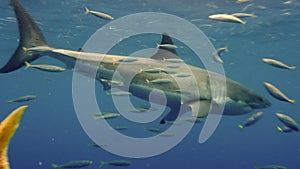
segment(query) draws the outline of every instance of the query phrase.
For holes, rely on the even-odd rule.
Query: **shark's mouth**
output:
[[[236,101],[231,99],[232,98],[226,97],[225,109],[224,110],[223,114],[226,115],[238,115],[245,114],[250,112],[254,109],[253,105],[254,106],[259,104],[257,103],[250,104],[245,102],[241,100]]]

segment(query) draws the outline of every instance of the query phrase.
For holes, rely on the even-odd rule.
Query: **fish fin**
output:
[[[51,164],[54,169],[58,169],[59,167],[59,165],[53,163]]]
[[[81,48],[78,48],[77,51],[79,52],[83,52],[85,51]]]
[[[17,48],[14,53],[5,65],[0,69],[0,73],[8,73],[18,69],[23,66],[25,65],[25,61],[31,62],[31,61],[35,60],[40,57],[41,57],[41,54],[37,53],[30,53],[23,49],[40,46],[47,46],[47,44],[44,37],[36,23],[34,21],[29,14],[22,6],[19,2],[18,0],[10,0],[10,4],[13,8],[16,16],[19,30],[20,37],[19,44]]]
[[[90,11],[86,6],[85,9],[85,14],[88,14]]]
[[[238,125],[239,128],[242,129],[245,127],[242,125]]]
[[[188,104],[191,109],[192,113],[192,116],[195,117],[203,117],[207,116],[211,106],[211,101],[209,100],[203,100],[199,101],[196,101]]]
[[[293,104],[297,101],[293,99],[290,99],[287,101]]]
[[[168,120],[169,121],[174,121],[184,113],[189,111],[190,110],[184,107],[183,108],[179,107],[182,105],[180,103],[176,103],[171,105],[166,104],[169,106],[170,106],[171,110],[160,122],[160,124],[166,124]]]
[[[167,121],[175,121],[179,114],[179,110],[181,109],[171,109],[171,110],[160,122],[160,124],[166,124]]]
[[[177,59],[179,58],[177,54],[176,49],[166,48],[168,47],[159,46],[159,45],[158,43],[158,48],[159,48],[156,54],[155,54],[150,58],[158,60],[170,59],[173,58],[173,59]],[[172,44],[173,46],[173,42],[172,39],[168,34],[164,33],[163,32],[162,39],[162,40],[160,44]]]
[[[22,106],[16,109],[1,122],[0,127],[0,139],[1,137],[0,144],[0,160],[1,158],[0,168],[5,168],[9,169],[9,164],[7,154],[8,147],[11,139],[18,128],[21,120],[25,111],[28,107],[29,106]]]

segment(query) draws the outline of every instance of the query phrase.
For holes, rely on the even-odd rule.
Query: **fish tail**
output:
[[[251,17],[256,17],[258,16],[254,14],[256,13],[251,13]]]
[[[25,69],[28,69],[31,65],[29,62],[25,61],[25,65],[26,65]]]
[[[42,33],[37,25],[29,14],[23,7],[18,0],[11,0],[9,4],[13,7],[17,20],[17,22],[19,30],[20,39],[19,44],[17,48],[14,53],[6,64],[0,69],[0,73],[8,73],[18,69],[23,66],[25,65],[24,61],[30,62],[37,59],[42,56],[40,53],[34,53],[26,51],[27,48],[35,47],[40,46],[47,46],[47,44]]]
[[[238,125],[239,128],[242,129],[245,127],[242,125]]]
[[[54,169],[58,169],[59,167],[59,165],[53,163],[51,164]]]
[[[150,80],[146,79],[146,82],[149,83],[150,83]]]
[[[13,103],[15,101],[13,100],[8,100],[7,103]]]
[[[156,47],[159,48],[160,46],[160,44],[158,43],[156,43]]]
[[[296,66],[293,66],[289,67],[289,69],[294,70],[296,69]]]
[[[224,46],[225,51],[229,51],[228,46]]]
[[[297,101],[293,99],[290,99],[287,101],[293,104]]]
[[[241,24],[245,25],[246,23],[246,21],[241,21]]]
[[[85,9],[85,14],[88,14],[90,11],[86,6]]]
[[[278,131],[281,132],[283,131],[281,127],[280,126],[276,126]]]

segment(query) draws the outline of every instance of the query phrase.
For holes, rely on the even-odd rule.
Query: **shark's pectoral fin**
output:
[[[164,124],[168,121],[175,121],[177,118],[178,117],[185,113],[189,111],[189,108],[185,106],[180,104],[181,103],[176,103],[178,104],[172,104],[172,106],[168,105],[170,106],[171,110],[160,122],[160,124]]]
[[[192,116],[195,117],[203,117],[207,116],[209,111],[211,107],[211,101],[209,100],[201,100],[193,102],[192,102],[187,105],[191,108]]]

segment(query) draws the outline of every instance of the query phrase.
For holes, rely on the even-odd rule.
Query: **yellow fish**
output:
[[[296,100],[288,98],[287,96],[276,87],[270,83],[266,82],[264,82],[264,85],[267,90],[269,93],[270,94],[275,98],[279,100],[284,101],[291,103],[295,103],[296,101]]]
[[[1,122],[0,127],[0,169],[10,169],[9,163],[8,161],[7,152],[10,141],[16,130],[18,129],[20,121],[22,117],[24,112],[27,108],[29,106],[21,106],[15,110],[5,119]]]

